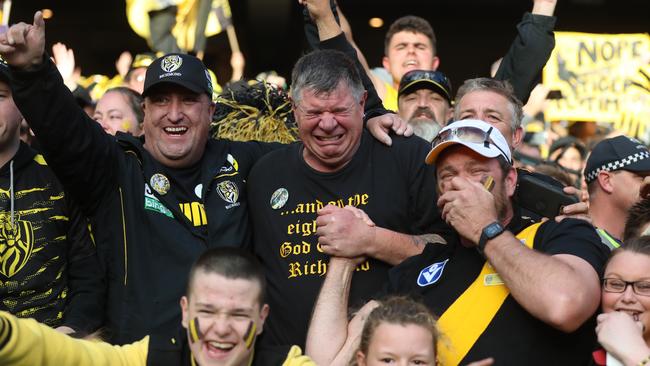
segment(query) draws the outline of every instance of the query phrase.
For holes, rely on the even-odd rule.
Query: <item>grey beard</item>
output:
[[[412,119],[408,122],[412,127],[414,131],[414,134],[430,142],[431,142],[441,129],[441,127],[438,123],[433,120],[429,119]]]

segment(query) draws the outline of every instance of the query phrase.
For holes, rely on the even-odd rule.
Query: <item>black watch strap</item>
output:
[[[488,241],[502,234],[505,230],[498,221],[496,221],[483,228],[477,247],[478,251],[483,254],[486,245]]]

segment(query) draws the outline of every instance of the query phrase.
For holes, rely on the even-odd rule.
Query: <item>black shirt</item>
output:
[[[250,210],[254,231],[254,251],[264,265],[267,275],[268,301],[272,309],[262,337],[263,344],[280,345],[303,345],[312,309],[327,269],[328,256],[320,251],[315,222],[318,210],[330,203],[339,206],[352,205],[364,210],[377,226],[405,233],[420,234],[438,232],[437,226],[444,226],[436,206],[435,167],[424,164],[424,159],[429,150],[429,145],[423,139],[394,137],[392,147],[385,146],[364,132],[359,150],[346,166],[334,173],[320,173],[310,168],[302,159],[302,144],[294,144],[267,155],[255,165],[249,176],[248,187]],[[371,259],[358,267],[352,282],[350,305],[362,304],[383,286],[387,278],[388,264]]]

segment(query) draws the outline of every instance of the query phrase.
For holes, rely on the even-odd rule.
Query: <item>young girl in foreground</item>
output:
[[[406,297],[392,297],[381,302],[369,315],[364,325],[358,350],[350,363],[351,365],[366,366],[384,365],[388,364],[401,366],[406,365],[436,365],[436,343],[440,335],[436,326],[436,319],[425,305]],[[486,359],[467,366],[487,366],[493,363],[493,359]]]

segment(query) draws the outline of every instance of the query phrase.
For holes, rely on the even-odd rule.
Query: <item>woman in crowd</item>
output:
[[[650,365],[650,236],[642,236],[625,242],[625,246],[613,251],[605,271],[602,290],[602,307],[603,313],[598,316],[598,324],[596,328],[599,342],[605,350],[594,352],[595,365],[617,365],[621,364],[627,366]],[[616,363],[612,357],[621,362]]]
[[[98,100],[93,117],[102,127],[109,134],[114,135],[119,131],[129,133],[135,136],[142,135],[142,125],[144,114],[142,107],[142,99],[141,95],[131,89],[124,87],[116,87],[109,90]]]

